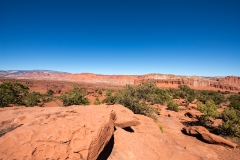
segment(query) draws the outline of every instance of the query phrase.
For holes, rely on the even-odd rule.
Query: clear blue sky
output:
[[[62,71],[73,73],[87,72],[105,74],[136,74],[158,73],[184,75],[220,76],[233,75],[240,76],[240,0],[144,0],[54,0],[0,0],[0,70],[27,70],[40,69]]]

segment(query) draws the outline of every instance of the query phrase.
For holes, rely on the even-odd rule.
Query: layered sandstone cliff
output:
[[[231,76],[223,77],[209,77],[189,76],[176,76],[172,75],[154,74],[151,74],[147,75],[139,76],[137,80],[136,78],[134,81],[134,84],[138,84],[143,82],[150,81],[156,82],[158,86],[162,87],[166,86],[167,87],[176,87],[179,85],[187,85],[194,88],[205,89],[217,89],[222,90],[239,91],[240,89],[240,77]]]

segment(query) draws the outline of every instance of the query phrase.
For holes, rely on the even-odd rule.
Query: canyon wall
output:
[[[156,82],[159,87],[176,87],[179,85],[187,85],[190,87],[200,89],[208,89],[236,91],[240,91],[240,77],[231,76],[223,77],[210,77],[190,76],[181,76],[167,75],[151,74],[149,75],[140,76],[138,79],[135,79],[134,84],[139,84],[143,82],[150,81]]]

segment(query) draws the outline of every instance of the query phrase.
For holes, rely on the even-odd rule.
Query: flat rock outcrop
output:
[[[141,159],[145,157],[148,159],[159,159],[161,152],[157,151],[161,149],[161,141],[160,137],[161,133],[155,122],[150,118],[140,115],[134,115],[131,111],[124,107],[119,105],[110,106],[104,105],[98,106],[73,106],[65,108],[61,107],[53,108],[42,108],[38,107],[28,108],[8,108],[0,109],[1,125],[2,136],[0,138],[0,159],[71,159],[85,159],[89,160],[100,159],[117,159],[121,160],[128,159]],[[108,147],[111,142],[109,150],[112,151],[104,155],[100,154],[108,150],[103,147]],[[145,152],[138,152],[141,150]],[[114,130],[114,124],[115,126],[115,133]]]
[[[42,108],[38,107],[28,108],[17,108],[1,109],[0,115],[2,124],[0,130],[4,130],[0,139],[0,159],[4,160],[8,159],[75,159],[92,160],[97,159],[99,155],[112,136],[114,131],[114,123],[116,119],[116,112],[110,110],[105,110],[95,106],[74,106],[66,108],[59,107],[51,108]]]

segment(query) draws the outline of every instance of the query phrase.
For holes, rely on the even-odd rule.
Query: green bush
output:
[[[76,86],[74,89],[68,92],[61,96],[61,100],[63,101],[63,105],[65,106],[76,105],[88,105],[89,103],[89,102],[88,98],[84,97],[86,96],[85,90],[77,88]]]
[[[232,107],[227,107],[222,114],[222,118],[223,122],[222,126],[220,127],[222,131],[225,135],[235,136],[240,138],[240,110],[235,109]]]
[[[232,95],[227,99],[230,100],[230,103],[228,107],[224,109],[224,113],[223,111],[222,116],[223,123],[221,127],[220,128],[225,135],[235,136],[240,138],[240,96],[236,95]]]
[[[115,92],[111,89],[107,89],[106,92],[106,96],[112,96],[112,93]]]
[[[110,95],[112,96],[107,96],[106,98],[102,100],[102,103],[115,104],[116,102],[116,96],[114,96]]]
[[[168,93],[175,99],[180,99],[178,98],[184,99],[188,102],[192,102],[195,99],[196,95],[196,91],[192,89],[186,85],[180,85],[179,84],[178,89],[168,89]]]
[[[229,104],[229,107],[231,107],[235,109],[240,111],[240,101],[238,100],[234,100],[230,102],[232,103]]]
[[[94,105],[100,105],[101,103],[98,97],[97,96],[94,102]]]
[[[194,102],[194,96],[189,95],[187,98],[187,101],[191,103],[193,100]]]
[[[151,105],[156,104],[163,104],[167,102],[171,98],[165,90],[160,90],[162,89],[157,88],[156,84],[151,82],[146,82],[136,86],[130,85],[126,85],[126,86],[123,90],[119,90],[117,91],[113,94],[107,94],[107,96],[102,102],[102,103],[106,103],[115,104],[115,103],[120,104],[128,108],[134,112],[136,114],[142,114],[152,118],[156,121],[156,117],[155,115],[160,113]]]
[[[197,105],[198,109],[203,113],[205,114],[203,115],[206,115],[210,117],[216,117],[218,114],[217,110],[219,107],[219,105],[216,105],[213,100],[207,100],[206,104],[202,104],[200,101]]]
[[[41,95],[39,92],[31,92],[33,93],[28,93],[23,99],[24,105],[26,105],[28,107],[33,106],[37,106],[40,101]]]
[[[18,82],[5,82],[0,85],[0,107],[5,107],[9,105],[9,104],[13,104],[22,105],[23,103],[22,101],[24,96],[26,96],[28,94],[29,88],[26,86]]]
[[[187,94],[182,91],[178,89],[169,89],[168,92],[172,97],[174,99],[179,99],[180,98],[185,99],[187,96]]]
[[[198,110],[202,112],[204,114],[197,119],[201,122],[199,123],[201,123],[205,126],[212,125],[213,123],[214,122],[210,119],[215,119],[218,115],[217,109],[219,108],[219,105],[216,105],[213,100],[208,100],[207,99],[206,104],[204,104],[200,102],[197,103],[197,106]]]
[[[170,110],[172,110],[176,112],[180,111],[180,109],[177,103],[171,100],[171,102],[170,100],[167,104],[167,108]]]
[[[153,93],[149,95],[148,101],[152,103],[153,104],[159,104],[163,105],[172,99],[169,95],[167,91],[162,89],[160,89],[156,87],[156,89],[155,87]]]
[[[48,89],[46,94],[50,96],[52,96],[54,93],[55,92],[51,89]]]
[[[229,95],[228,100],[231,102],[236,100],[240,101],[240,95],[235,94],[230,96]]]
[[[188,86],[186,85],[179,85],[178,89],[179,87],[179,91],[180,89],[185,95],[189,95],[194,96],[195,95],[195,91]]]
[[[203,90],[202,91],[198,91],[197,96],[196,98],[203,103],[204,103],[205,105],[208,100],[213,100],[215,104],[219,105],[221,103],[226,101],[226,100],[223,94],[215,91],[211,91]]]
[[[45,103],[50,102],[54,100],[54,97],[52,96],[47,95],[49,94],[42,94],[40,97],[42,102]]]
[[[6,89],[0,86],[0,105],[1,107],[5,107],[9,105],[11,103],[12,103],[14,98],[12,94],[11,90]]]

